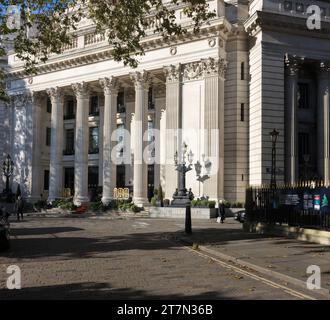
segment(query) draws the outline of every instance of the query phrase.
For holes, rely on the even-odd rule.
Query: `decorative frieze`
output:
[[[202,62],[194,62],[184,65],[183,72],[183,81],[198,80],[203,78],[204,74],[203,70],[203,66]]]

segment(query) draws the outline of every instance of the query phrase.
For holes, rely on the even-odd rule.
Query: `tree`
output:
[[[195,33],[199,32],[201,25],[213,17],[215,13],[209,11],[209,7],[206,0],[168,0],[164,5],[163,0],[36,0],[0,0],[0,33],[1,37],[0,50],[0,55],[6,55],[12,49],[25,64],[25,70],[28,75],[36,72],[36,66],[47,61],[50,54],[54,53],[60,54],[65,44],[70,44],[74,37],[79,22],[83,19],[91,19],[96,26],[96,32],[105,33],[112,48],[113,59],[135,68],[138,64],[137,57],[145,53],[141,41],[146,35],[146,28],[149,24],[145,16],[153,15],[162,22],[155,28],[154,32],[159,34],[166,40],[172,37],[183,35],[187,30],[176,23],[175,8],[181,3],[185,3],[184,13],[192,19],[192,28]],[[0,72],[0,99],[4,99],[4,68]]]

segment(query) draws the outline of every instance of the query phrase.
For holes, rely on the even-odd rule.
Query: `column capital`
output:
[[[116,94],[118,93],[119,87],[119,82],[118,78],[112,77],[108,78],[106,77],[98,80],[103,90],[105,95]]]
[[[88,84],[89,83],[84,82],[80,82],[82,83],[77,83],[71,84],[71,86],[75,95],[77,99],[88,99],[90,95],[90,88]]]
[[[47,93],[51,100],[52,104],[55,104],[59,102],[63,102],[64,98],[63,91],[58,87],[53,87],[55,88],[50,88],[46,90]]]
[[[131,80],[134,82],[136,89],[140,89],[143,88],[146,90],[148,90],[152,79],[150,73],[146,71],[141,72],[137,71],[135,72],[131,72],[130,75]]]
[[[285,60],[286,71],[289,76],[297,76],[299,71],[300,65],[300,60],[295,57],[291,57],[287,56]]]
[[[174,65],[164,66],[163,69],[164,73],[166,77],[166,81],[167,83],[178,82],[181,80],[182,65],[180,64],[176,65]]]
[[[330,63],[328,62],[320,62],[319,69],[319,74],[322,76],[329,77],[330,75]]]
[[[43,92],[39,92],[33,91],[32,94],[32,102],[36,107],[40,107],[41,108],[44,102],[45,97],[45,93]]]
[[[211,58],[207,58],[209,59],[203,59],[201,60],[202,62],[204,72],[204,76],[213,76],[218,75],[223,78],[224,78],[227,70],[227,65],[228,65],[225,59],[221,58],[217,59]]]

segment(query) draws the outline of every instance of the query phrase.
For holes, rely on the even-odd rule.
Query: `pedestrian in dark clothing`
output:
[[[17,221],[20,221],[20,216],[22,221],[23,219],[24,202],[24,201],[21,196],[18,196],[16,202],[16,209],[17,217]]]
[[[221,222],[222,223],[224,223],[225,217],[225,206],[222,200],[220,200],[219,207],[219,214]]]

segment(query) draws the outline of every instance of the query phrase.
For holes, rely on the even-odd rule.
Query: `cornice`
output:
[[[290,16],[274,12],[257,11],[245,22],[244,26],[247,33],[251,36],[255,36],[259,31],[263,30],[289,33],[293,34],[297,34],[330,39],[330,22],[322,21],[322,28],[319,30],[309,30],[306,25],[306,17]]]
[[[58,71],[108,60],[112,58],[112,49],[107,42],[105,42],[98,45],[96,49],[93,47],[87,48],[80,50],[75,49],[74,52],[63,53],[55,57],[51,57],[46,63],[39,65],[36,69],[37,71],[35,75],[45,74],[51,72]],[[223,17],[210,21],[209,25],[204,26],[198,34],[194,34],[193,30],[189,30],[184,36],[170,38],[166,41],[163,40],[162,36],[158,35],[147,36],[142,42],[143,47],[147,52],[161,48],[169,48],[174,45],[185,43],[208,38],[211,36],[220,36],[224,38],[228,36],[232,29],[231,24]],[[27,77],[24,70],[24,68],[21,64],[19,67],[8,70],[8,80],[20,79]]]

